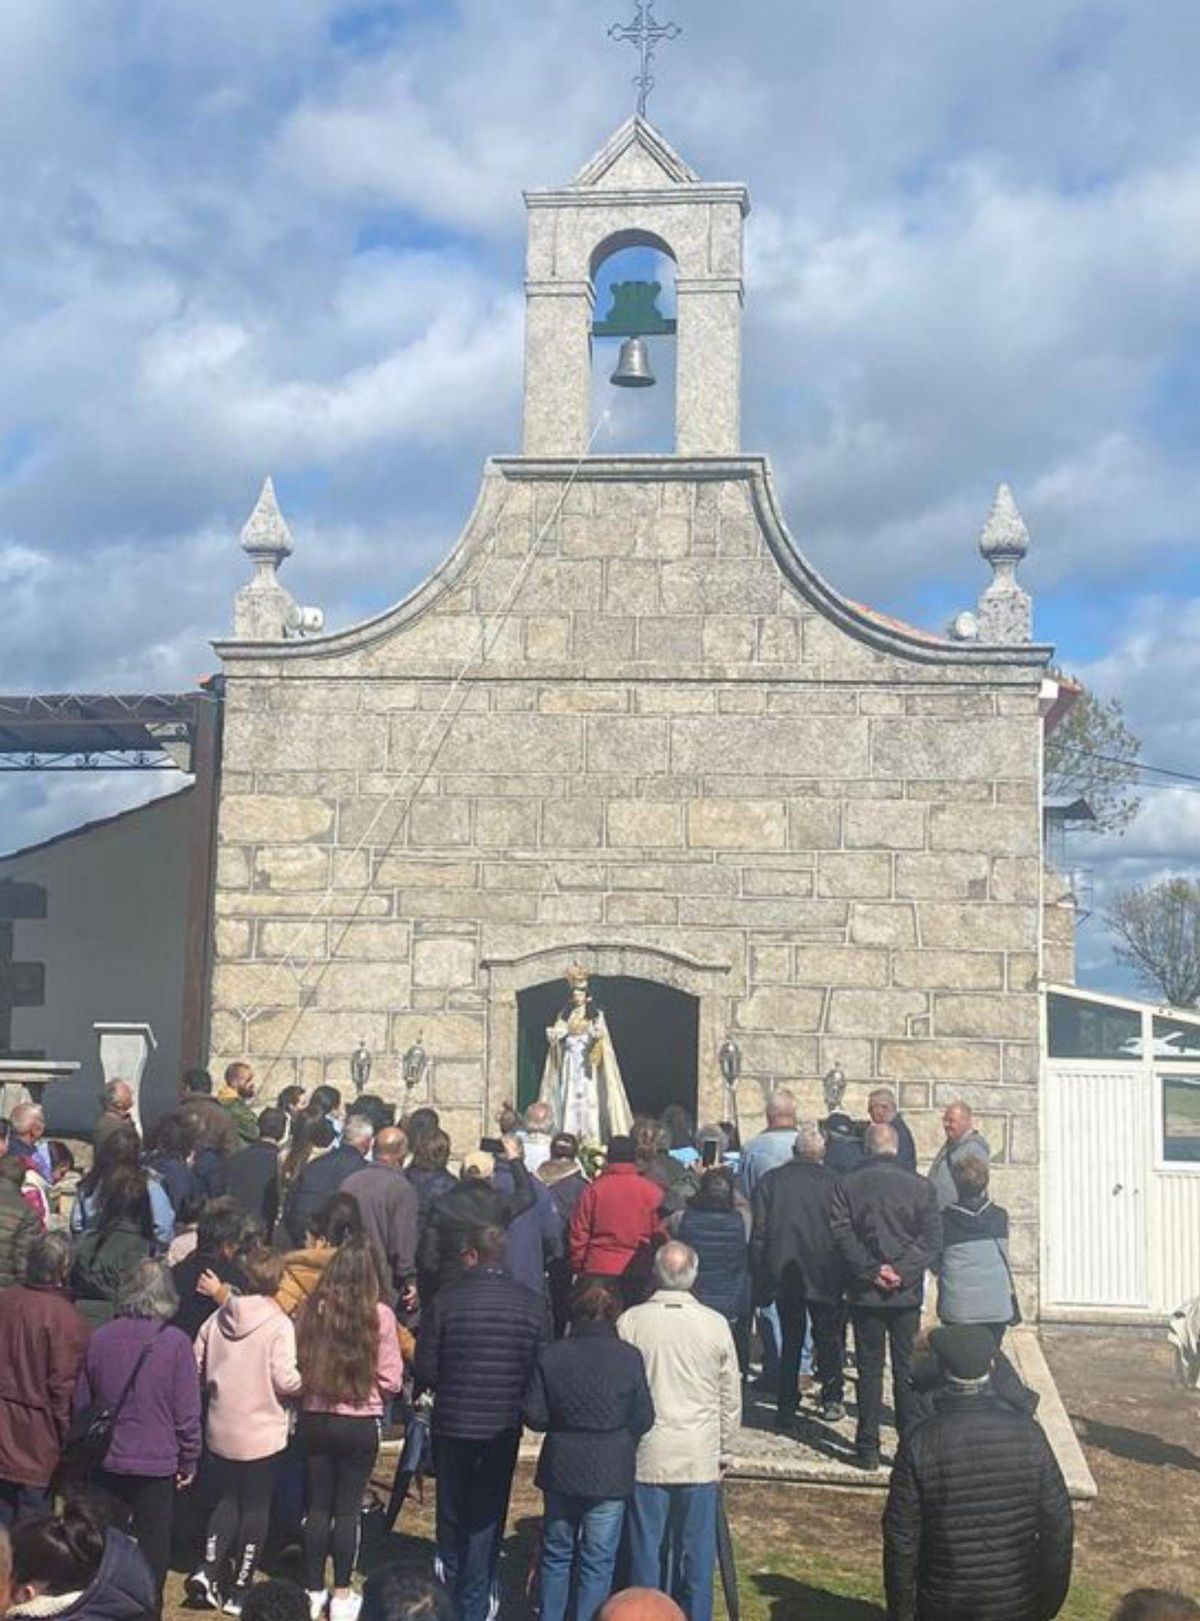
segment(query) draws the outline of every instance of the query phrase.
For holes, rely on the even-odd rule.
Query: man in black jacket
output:
[[[515,1218],[534,1206],[536,1193],[521,1154],[521,1145],[514,1136],[503,1137],[504,1159],[512,1177],[512,1192],[496,1189],[491,1182],[495,1161],[487,1150],[479,1150],[465,1156],[461,1180],[433,1202],[421,1236],[418,1254],[418,1267],[424,1290],[441,1288],[457,1275],[465,1239],[482,1229],[494,1226],[506,1231]]]
[[[1050,1445],[1036,1421],[996,1398],[989,1380],[995,1341],[985,1325],[948,1325],[933,1331],[929,1343],[942,1369],[945,1385],[935,1399],[935,1411],[902,1437],[883,1520],[885,1581],[889,1621],[949,1621],[969,1615],[983,1621],[1051,1621],[1066,1599],[1072,1566],[1073,1516],[1066,1486]]]
[[[524,1404],[538,1356],[551,1337],[545,1301],[511,1278],[503,1264],[506,1240],[503,1229],[493,1225],[463,1239],[458,1260],[463,1275],[440,1290],[424,1315],[415,1358],[415,1379],[435,1391],[432,1431],[437,1484],[436,1543],[443,1578],[452,1595],[457,1621],[485,1621],[489,1611],[520,1438]]]
[[[257,1119],[258,1137],[230,1159],[225,1168],[225,1189],[246,1215],[262,1223],[266,1241],[271,1241],[278,1215],[280,1176],[280,1147],[287,1130],[287,1117],[282,1109],[269,1107],[262,1110]]]
[[[816,1122],[803,1123],[796,1135],[792,1161],[765,1174],[754,1189],[751,1261],[756,1295],[761,1303],[774,1299],[781,1319],[782,1344],[777,1402],[777,1428],[786,1431],[793,1427],[797,1408],[799,1364],[807,1324],[811,1321],[824,1420],[837,1423],[844,1417],[843,1348],[844,1329],[843,1268],[830,1228],[831,1208],[840,1177],[825,1165],[826,1140]]]
[[[288,1200],[284,1213],[284,1227],[295,1247],[304,1245],[313,1216],[340,1190],[343,1183],[354,1172],[362,1169],[371,1150],[373,1139],[372,1127],[366,1117],[352,1116],[345,1124],[341,1142],[306,1164]]]
[[[935,1191],[925,1178],[905,1170],[897,1161],[898,1139],[892,1126],[871,1124],[864,1134],[865,1165],[840,1182],[833,1198],[830,1218],[833,1237],[847,1274],[846,1290],[854,1324],[858,1377],[857,1455],[860,1468],[878,1469],[885,1348],[890,1348],[893,1377],[893,1400],[898,1431],[903,1434],[911,1419],[913,1403],[909,1381],[914,1343],[918,1332],[926,1271],[934,1263],[940,1248],[940,1222]]]

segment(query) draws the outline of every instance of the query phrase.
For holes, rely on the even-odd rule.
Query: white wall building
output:
[[[1043,1319],[1124,1321],[1159,1320],[1200,1291],[1200,1014],[1063,985],[1050,985],[1044,999],[1044,1083],[1042,1089],[1042,1212],[1041,1300]]]

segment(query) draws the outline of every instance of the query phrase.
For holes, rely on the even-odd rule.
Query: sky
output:
[[[378,0],[6,0],[0,11],[0,182],[7,205],[0,251],[0,579],[8,599],[0,691],[186,689],[209,670],[248,566],[236,538],[268,471],[297,541],[287,583],[338,628],[403,596],[450,549],[471,506],[485,456],[518,448],[525,187],[564,183],[632,109],[634,52],[605,35],[634,12],[623,0]],[[1149,763],[1200,771],[1200,122],[1200,8],[1191,0],[792,0],[657,0],[657,16],[684,29],[658,60],[650,118],[704,177],[750,185],[743,444],[771,456],[794,537],[815,566],[846,594],[935,629],[975,599],[987,576],[974,545],[998,481],[1011,483],[1033,538],[1023,577],[1034,594],[1037,635],[1100,694],[1120,696]],[[1114,884],[1190,869],[1200,857],[1200,792],[1152,791],[1124,840],[1078,841],[1075,858],[1096,870],[1098,911]],[[165,779],[39,775],[0,781],[0,847],[10,848],[169,786]],[[1082,976],[1121,984],[1098,916],[1080,931]]]

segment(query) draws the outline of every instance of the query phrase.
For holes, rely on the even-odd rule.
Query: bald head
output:
[[[660,1289],[687,1292],[694,1286],[699,1268],[699,1259],[694,1249],[682,1242],[673,1240],[662,1245],[655,1255],[654,1270],[657,1283]]]
[[[767,1102],[767,1120],[769,1129],[794,1129],[796,1124],[796,1105],[794,1095],[789,1091],[782,1089],[772,1093]]]
[[[826,1141],[818,1123],[813,1120],[807,1120],[800,1124],[793,1146],[793,1157],[813,1162],[823,1161],[826,1154]]]
[[[386,1127],[378,1133],[374,1141],[374,1158],[376,1162],[391,1166],[401,1166],[407,1154],[408,1147],[406,1134],[400,1127]]]
[[[684,1612],[670,1597],[656,1590],[641,1588],[628,1588],[610,1597],[597,1613],[597,1621],[685,1621]]]
[[[948,1105],[943,1114],[943,1125],[946,1137],[952,1144],[965,1138],[973,1128],[973,1114],[969,1105],[960,1099]]]
[[[899,1141],[897,1131],[890,1125],[873,1123],[867,1127],[863,1135],[864,1150],[869,1157],[897,1157],[899,1148]]]

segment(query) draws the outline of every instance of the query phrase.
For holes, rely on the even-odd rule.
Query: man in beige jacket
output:
[[[711,1621],[716,1543],[717,1493],[723,1465],[741,1421],[741,1384],[736,1350],[727,1319],[699,1303],[691,1293],[699,1266],[695,1251],[683,1243],[669,1242],[658,1251],[654,1265],[656,1292],[643,1304],[626,1311],[617,1323],[620,1336],[642,1352],[656,1415],[655,1424],[638,1445],[635,1492],[629,1507],[631,1585],[671,1593],[692,1621]]]

